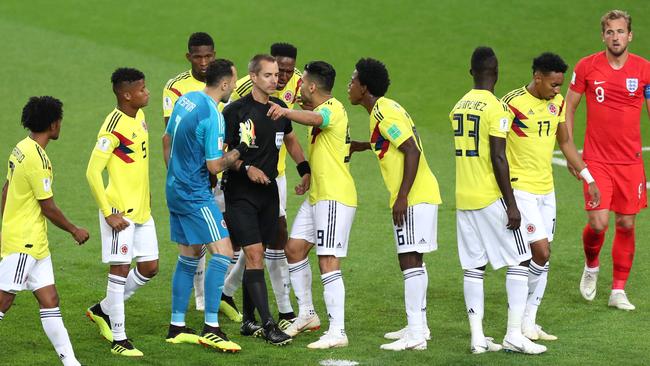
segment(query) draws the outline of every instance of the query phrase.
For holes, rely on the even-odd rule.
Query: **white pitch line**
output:
[[[319,362],[319,365],[324,366],[354,366],[359,365],[359,362],[354,361],[350,360],[330,359],[326,359],[328,360],[323,360]]]

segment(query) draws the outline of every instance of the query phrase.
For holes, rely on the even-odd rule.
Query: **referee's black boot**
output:
[[[263,329],[262,336],[267,342],[273,345],[280,346],[286,345],[292,341],[292,338],[281,330],[276,323],[272,320],[268,320],[264,325]]]
[[[244,319],[242,322],[240,329],[240,334],[244,336],[261,337],[263,332],[263,331],[262,327],[257,324],[254,320],[248,320]]]

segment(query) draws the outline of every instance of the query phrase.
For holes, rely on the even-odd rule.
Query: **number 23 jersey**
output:
[[[512,114],[507,105],[499,100],[492,92],[485,90],[472,89],[459,100],[449,114],[454,135],[456,170],[456,203],[457,209],[468,210],[480,209],[488,206],[502,196],[497,184],[492,165],[490,154],[489,136],[493,136],[505,139],[512,120]]]

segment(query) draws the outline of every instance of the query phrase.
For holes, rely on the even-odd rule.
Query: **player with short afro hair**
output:
[[[59,99],[49,96],[34,97],[36,96],[30,98],[26,105],[23,107],[21,120],[23,127],[37,133],[45,131],[54,123],[63,119],[63,104]]]
[[[275,43],[271,45],[270,52],[273,57],[287,57],[291,58],[295,60],[297,57],[297,48],[291,44],[287,43],[279,42],[280,43]]]
[[[567,65],[559,55],[549,52],[545,52],[540,55],[533,60],[532,69],[533,73],[538,71],[546,75],[552,72],[565,73],[569,67]]]
[[[189,37],[188,42],[188,52],[192,53],[192,47],[207,46],[214,47],[214,42],[211,36],[204,32],[195,32]]]
[[[381,62],[375,59],[369,58],[362,58],[356,63],[355,68],[358,74],[360,84],[366,86],[368,90],[373,96],[378,97],[384,96],[388,89],[390,82],[388,72],[385,65]]]
[[[111,76],[111,80],[113,87],[113,91],[116,93],[125,84],[129,84],[141,80],[145,80],[145,75],[140,71],[136,69],[132,68],[117,68]]]

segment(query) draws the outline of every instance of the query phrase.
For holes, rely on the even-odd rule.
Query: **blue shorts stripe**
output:
[[[201,210],[204,219],[208,227],[210,234],[211,240],[212,242],[216,241],[215,228],[209,218],[208,215],[209,212],[206,207],[202,207]]]

